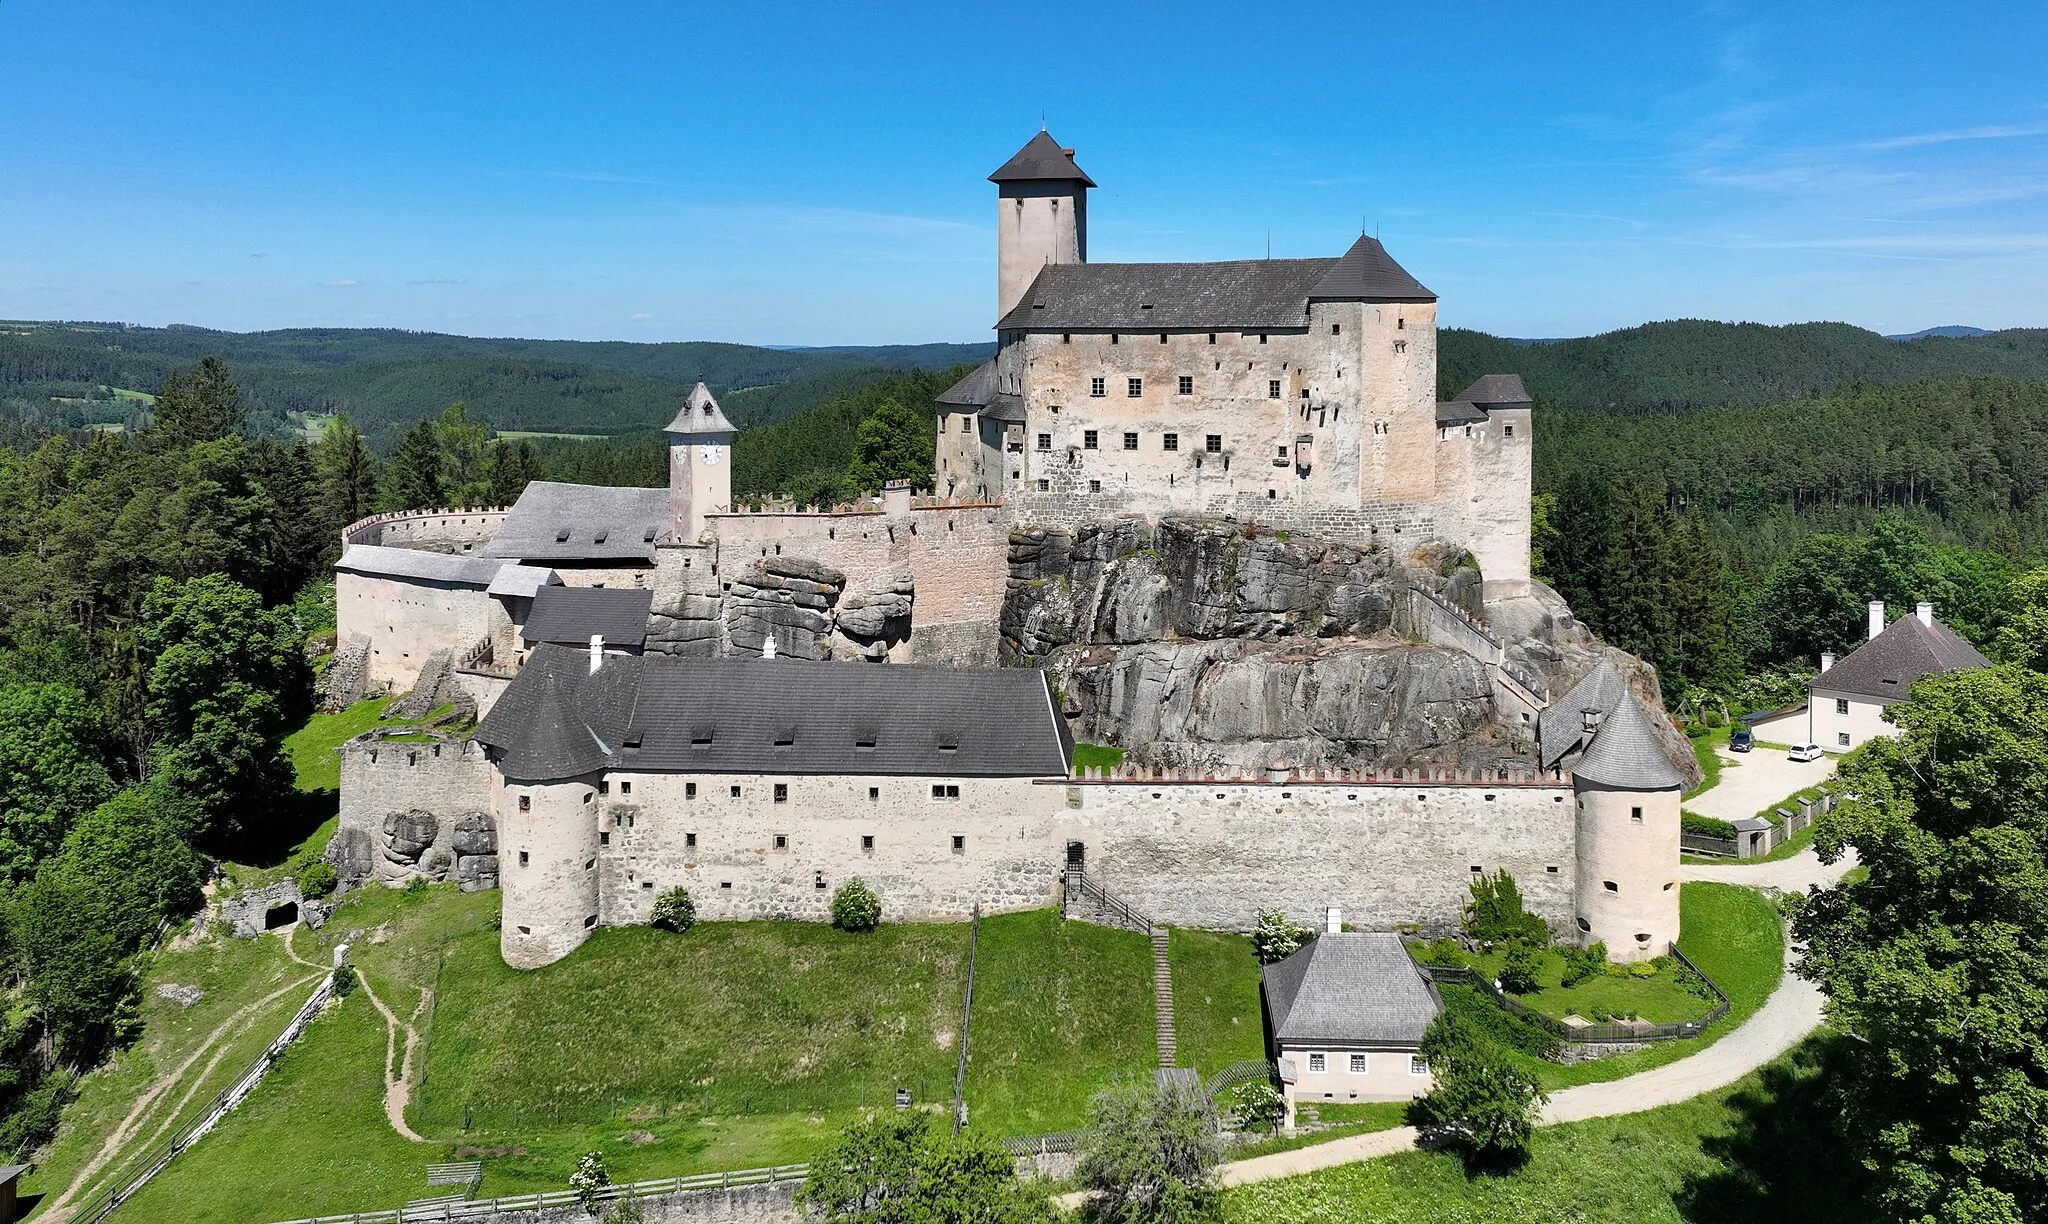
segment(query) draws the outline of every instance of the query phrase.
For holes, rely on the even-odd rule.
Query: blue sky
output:
[[[1365,225],[1442,298],[1442,321],[1516,336],[1573,336],[1665,317],[1846,321],[1888,332],[1952,323],[2048,326],[2048,5],[2028,3],[1117,4],[603,4],[0,0],[0,315],[226,327],[391,326],[488,335],[817,344],[987,339],[994,308],[993,170],[1045,121],[1095,179],[1090,254],[1099,260],[1248,258],[1335,253]]]

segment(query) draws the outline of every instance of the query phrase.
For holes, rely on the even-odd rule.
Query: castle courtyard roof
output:
[[[1332,932],[1321,935],[1295,953],[1263,970],[1262,981],[1267,1011],[1276,1043],[1287,1046],[1326,1045],[1414,1049],[1442,1007],[1428,981],[1394,933]]]
[[[602,767],[669,772],[1017,777],[1065,776],[1074,742],[1044,673],[1030,669],[966,668],[810,662],[790,659],[690,659],[664,655],[606,656],[597,672],[589,672],[587,651],[556,645],[539,646],[474,732],[477,740],[498,751],[505,774],[535,781],[567,777]],[[583,746],[587,739],[605,746],[598,765]]]
[[[528,644],[551,643],[586,647],[592,636],[602,637],[604,645],[637,649],[644,645],[653,595],[651,590],[639,588],[570,587],[557,585],[540,588],[535,594],[533,607],[520,632]]]
[[[670,491],[666,488],[603,487],[536,481],[529,484],[483,552],[489,557],[548,562],[654,559],[655,541],[669,532],[671,521]]]
[[[1916,615],[1910,614],[1893,621],[1888,627],[1810,682],[1809,691],[1840,692],[1890,702],[1906,698],[1913,682],[1926,675],[1990,666],[1989,660],[1938,618],[1923,624]]]
[[[1374,238],[1362,237],[1340,258],[1226,261],[1207,263],[1096,263],[1050,264],[1043,268],[1017,305],[995,325],[1000,329],[1049,330],[1281,330],[1305,328],[1310,300],[1435,301],[1435,296],[1395,263]]]

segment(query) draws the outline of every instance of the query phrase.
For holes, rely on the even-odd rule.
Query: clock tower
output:
[[[669,441],[669,470],[672,512],[672,531],[678,543],[696,544],[704,534],[707,514],[731,509],[731,444],[736,432],[701,379],[687,396],[686,402],[666,428]]]

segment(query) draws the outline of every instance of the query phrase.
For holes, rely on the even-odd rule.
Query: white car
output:
[[[1796,762],[1808,762],[1818,760],[1823,756],[1823,752],[1818,743],[1809,743],[1792,744],[1789,753],[1789,760]]]

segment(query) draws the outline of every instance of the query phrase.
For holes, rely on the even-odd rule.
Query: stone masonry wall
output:
[[[650,1224],[797,1224],[806,1218],[794,1207],[794,1193],[802,1181],[793,1179],[726,1189],[688,1190],[634,1197],[632,1201],[640,1207]],[[593,1216],[579,1202],[537,1210],[500,1209],[488,1218],[499,1224],[592,1224]]]
[[[325,855],[347,889],[374,882],[396,887],[415,876],[459,880],[467,890],[497,886],[496,834],[489,816],[493,771],[480,745],[470,740],[436,734],[425,740],[394,741],[374,731],[342,745],[339,824]]]
[[[453,553],[470,553],[493,536],[509,512],[509,508],[443,508],[380,513],[353,523],[342,529],[343,543],[420,548]]]

